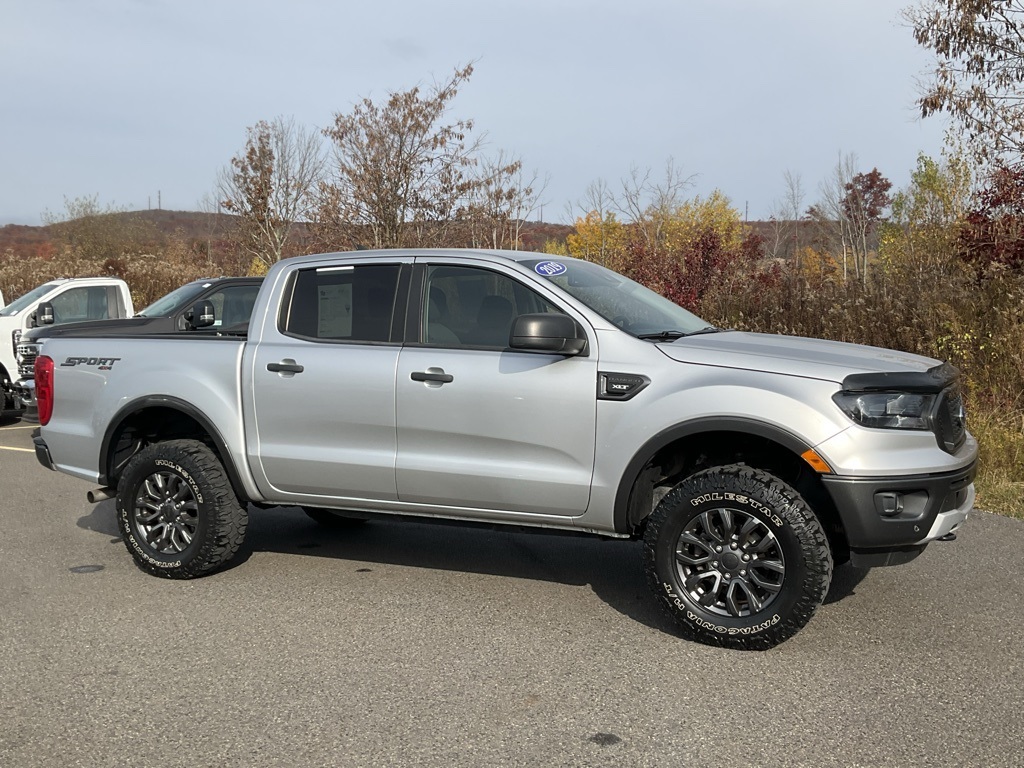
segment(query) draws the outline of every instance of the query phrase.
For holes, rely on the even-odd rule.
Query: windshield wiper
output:
[[[710,325],[694,331],[687,332],[676,330],[667,330],[653,333],[639,334],[637,338],[644,340],[668,341],[690,336],[721,332],[727,329],[723,329]]]
[[[636,335],[638,339],[647,340],[655,340],[664,341],[678,339],[690,335],[686,332],[675,330],[666,330],[657,332]]]
[[[709,325],[705,327],[689,333],[685,335],[689,336],[698,335],[721,332],[730,329],[724,329]]]

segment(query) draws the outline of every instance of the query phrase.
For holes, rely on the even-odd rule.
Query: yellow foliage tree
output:
[[[800,249],[795,254],[796,262],[801,276],[811,285],[819,285],[823,282],[832,278],[838,274],[840,270],[839,264],[829,252],[820,252],[809,246]]]
[[[576,219],[575,226],[576,232],[567,236],[568,255],[607,266],[614,269],[624,261],[628,236],[626,228],[616,217],[614,213],[608,212],[603,217],[596,211],[590,211],[585,217]]]
[[[715,190],[705,198],[699,196],[684,202],[675,209],[662,225],[663,239],[668,251],[672,253],[679,253],[688,251],[699,237],[710,230],[718,236],[724,249],[728,251],[738,250],[742,243],[745,233],[745,227],[740,213],[725,194],[718,190]]]

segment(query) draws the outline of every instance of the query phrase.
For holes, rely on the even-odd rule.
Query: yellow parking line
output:
[[[15,447],[4,446],[0,446],[0,450],[5,450],[23,452],[27,452],[31,453],[34,452],[34,449],[21,448]]]

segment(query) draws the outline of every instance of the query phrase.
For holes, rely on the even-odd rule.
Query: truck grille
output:
[[[19,344],[17,347],[17,356],[19,376],[23,378],[30,378],[34,376],[34,363],[38,354],[38,346],[35,344]]]
[[[966,436],[965,415],[963,405],[962,393],[957,386],[946,389],[942,394],[936,411],[935,424],[936,433],[941,446],[949,453],[953,453],[964,443]]]

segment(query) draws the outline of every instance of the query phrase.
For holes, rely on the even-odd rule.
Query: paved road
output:
[[[112,502],[89,506],[84,483],[41,469],[30,451],[29,429],[0,425],[0,532],[0,765],[5,766],[590,766],[1024,766],[1024,522],[976,513],[957,542],[934,545],[915,562],[898,568],[840,571],[826,604],[800,635],[766,654],[706,648],[677,638],[646,592],[636,544],[436,526],[373,522],[345,533],[324,532],[294,508],[253,513],[247,548],[236,568],[193,582],[167,582],[138,572],[116,536]]]

